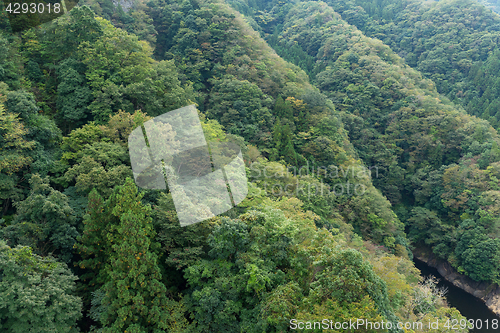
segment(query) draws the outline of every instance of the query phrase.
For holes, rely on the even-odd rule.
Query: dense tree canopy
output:
[[[500,232],[500,138],[494,128],[498,120],[497,16],[470,0],[454,0],[423,4],[418,0],[356,1],[167,0],[131,1],[85,0],[67,14],[42,26],[13,35],[0,15],[0,328],[10,331],[71,332],[280,332],[290,330],[290,320],[314,320],[427,321],[463,318],[457,310],[448,308],[434,280],[422,281],[411,260],[413,247],[427,247],[462,273],[477,281],[500,282]],[[212,154],[220,153],[229,141],[241,148],[247,174],[248,196],[234,208],[202,222],[181,228],[171,191],[139,188],[134,184],[128,147],[129,134],[156,116],[195,103],[204,133]],[[168,132],[148,140],[173,139],[178,134],[170,128]],[[203,200],[189,204],[194,209],[204,205]]]
[[[0,240],[0,297],[1,301],[0,310],[0,329],[11,332],[27,332],[31,331],[46,332],[78,332],[76,322],[81,316],[82,302],[80,298],[74,295],[76,277],[70,271],[65,264],[59,262],[50,256],[44,257],[34,254],[30,248],[25,246],[18,246],[13,249]]]
[[[490,176],[499,161],[498,148],[499,138],[496,132],[488,123],[469,116],[438,93],[433,82],[422,78],[421,74],[406,65],[405,61],[378,40],[365,37],[356,27],[349,25],[326,3],[306,2],[289,9],[282,30],[275,30],[270,39],[287,59],[293,60],[292,44],[316,59],[313,69],[316,84],[334,103],[341,112],[341,118],[352,142],[362,160],[369,166],[376,166],[378,173],[373,182],[391,202],[399,216],[405,222],[411,240],[418,244],[432,247],[436,255],[448,260],[456,268],[477,280],[496,281],[494,264],[498,249],[495,240],[497,236],[494,199],[498,194],[498,186]],[[481,246],[464,254],[458,246],[461,232],[460,223],[469,218],[477,225],[485,225],[486,239],[477,241]],[[479,251],[484,255],[484,266],[473,267],[472,261],[479,259]],[[371,221],[377,223],[373,215],[367,214]],[[470,29],[480,29],[471,23]],[[280,146],[284,138],[279,137]]]

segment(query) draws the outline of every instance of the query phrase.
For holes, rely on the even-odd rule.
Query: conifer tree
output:
[[[292,133],[288,124],[284,126],[282,133],[282,137],[283,147],[281,151],[284,158],[286,162],[292,165],[297,165],[297,159],[296,154],[292,140]]]
[[[500,149],[498,145],[497,141],[493,141],[491,150],[490,155],[490,162],[495,162],[500,161]]]
[[[142,195],[138,193],[137,188],[131,179],[127,178],[125,185],[116,187],[112,196],[103,204],[99,195],[93,191],[91,195],[91,208],[86,220],[84,236],[81,240],[89,242],[79,246],[87,251],[87,256],[91,254],[87,259],[81,262],[81,266],[87,265],[91,268],[98,269],[96,282],[100,284],[100,291],[104,295],[99,303],[99,319],[103,327],[102,332],[108,333],[123,332],[162,332],[175,326],[179,326],[179,322],[183,321],[182,316],[176,320],[172,319],[172,312],[179,314],[177,302],[168,298],[166,288],[163,282],[153,239],[155,235],[150,215],[151,211],[150,206],[144,206],[141,202]]]
[[[82,276],[82,280],[89,285],[92,291],[96,289],[96,285],[104,283],[105,280],[103,267],[104,263],[108,261],[108,243],[106,237],[112,222],[110,218],[111,217],[103,199],[94,188],[90,193],[88,199],[88,209],[87,213],[84,217],[84,230],[75,247],[83,259],[79,263],[80,268],[88,270]]]
[[[292,120],[293,120],[293,111],[291,103],[288,101],[283,100],[283,99],[280,95],[276,100],[276,102],[274,108],[274,113],[277,117],[282,118],[286,118]]]
[[[270,156],[270,159],[274,161],[279,159],[281,147],[282,147],[282,128],[281,123],[279,119],[278,118],[273,129],[272,138],[274,147]]]
[[[31,186],[31,193],[26,199],[15,204],[17,210],[17,214],[10,225],[4,228],[0,229],[0,238],[5,238],[10,246],[21,245],[30,246],[36,254],[44,256],[51,254],[55,256],[61,261],[68,263],[71,259],[72,255],[72,248],[78,235],[76,227],[76,217],[75,213],[68,203],[68,197],[64,194],[52,188],[49,184],[49,177],[42,178],[37,174],[33,174],[29,182]]]
[[[285,103],[282,97],[280,96],[277,97],[274,108],[274,115],[281,118],[282,116],[283,118],[283,112],[285,107]]]

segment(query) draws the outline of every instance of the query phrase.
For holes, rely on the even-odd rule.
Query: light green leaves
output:
[[[80,298],[74,295],[76,277],[69,271],[65,265],[56,261],[50,257],[41,257],[32,253],[30,247],[22,247],[10,248],[1,240],[0,243],[0,330],[15,333],[23,333],[33,331],[44,333],[58,332],[65,333],[76,332],[76,320],[81,317],[82,302]]]

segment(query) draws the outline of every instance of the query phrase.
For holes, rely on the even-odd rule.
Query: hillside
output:
[[[372,181],[391,202],[400,219],[405,222],[411,240],[417,244],[433,247],[435,254],[447,260],[459,271],[479,280],[495,281],[498,271],[496,264],[498,245],[497,235],[495,198],[498,194],[496,179],[489,176],[498,166],[499,140],[497,132],[483,121],[467,115],[436,91],[434,83],[409,67],[404,60],[378,40],[365,37],[361,31],[347,23],[325,3],[305,2],[287,9],[281,29],[269,36],[270,42],[288,60],[312,58],[309,63],[297,62],[314,75],[316,84],[342,112],[341,118],[359,155],[367,165],[380,165],[380,176]],[[475,232],[488,235],[480,240],[470,235]],[[464,246],[474,246],[475,250],[464,251]]]
[[[324,317],[340,322],[358,319],[393,322],[393,329],[364,329],[368,332],[397,331],[396,322],[464,319],[456,309],[447,307],[433,280],[422,281],[411,260],[411,244],[428,246],[462,272],[476,280],[498,281],[498,214],[500,142],[497,132],[485,121],[468,115],[439,93],[434,83],[412,68],[386,44],[366,36],[323,2],[284,3],[276,2],[154,0],[127,8],[109,2],[88,0],[53,22],[15,35],[5,30],[0,37],[0,69],[0,130],[2,134],[0,168],[0,268],[3,272],[0,291],[10,308],[0,312],[1,329],[41,327],[60,332],[125,332],[281,332],[290,330],[291,320],[320,322]],[[243,152],[247,170],[249,194],[240,205],[216,217],[188,227],[180,227],[169,191],[138,189],[134,183],[127,145],[130,132],[154,117],[192,103],[197,105],[206,141],[236,142]],[[58,292],[41,291],[35,295],[40,315],[29,318],[17,315],[29,309],[12,285],[15,280],[22,288],[35,289],[39,280]],[[254,28],[267,36],[272,49]],[[442,326],[440,332],[453,331]]]
[[[425,77],[433,80],[436,84],[438,92],[445,95],[457,104],[463,106],[468,113],[486,119],[497,129],[499,120],[498,79],[499,74],[497,66],[499,54],[498,43],[500,23],[500,16],[478,2],[466,0],[440,1],[397,1],[373,3],[367,1],[352,1],[330,2],[334,9],[346,20],[357,27],[370,37],[376,37],[388,45],[403,58],[412,67],[420,71]]]

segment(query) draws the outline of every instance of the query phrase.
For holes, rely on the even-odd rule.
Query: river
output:
[[[415,258],[414,261],[416,266],[421,272],[423,276],[433,275],[439,279],[439,283],[438,286],[446,287],[448,290],[446,297],[449,305],[459,310],[461,314],[470,319],[475,319],[473,320],[481,319],[484,326],[486,319],[490,324],[493,319],[500,319],[500,317],[496,316],[485,304],[484,302],[452,284],[444,279],[435,268],[430,267],[425,263]],[[500,328],[495,330],[491,328],[487,329],[483,327],[482,329],[470,329],[469,333],[489,333],[491,332],[500,333]]]

